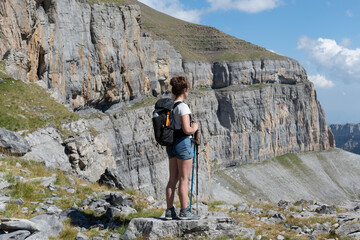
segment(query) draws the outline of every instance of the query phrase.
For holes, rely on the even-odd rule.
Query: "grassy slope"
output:
[[[71,177],[76,184],[72,185],[67,175],[63,172],[48,169],[41,163],[19,159],[19,158],[10,157],[1,159],[0,172],[6,172],[5,179],[12,184],[11,186],[2,190],[2,191],[13,199],[22,199],[24,202],[21,206],[15,202],[9,202],[6,206],[6,212],[0,212],[0,218],[20,218],[29,219],[43,213],[42,211],[38,212],[34,210],[39,206],[36,202],[43,203],[47,205],[46,200],[53,197],[54,192],[59,199],[54,201],[55,205],[64,211],[72,207],[75,202],[80,207],[82,202],[90,196],[97,198],[91,194],[98,192],[102,192],[111,190],[115,192],[115,189],[111,189],[106,186],[102,186],[97,183],[90,183],[72,176]],[[160,217],[164,209],[147,209],[147,202],[138,199],[142,196],[131,190],[121,192],[126,193],[134,200],[134,207],[138,212],[127,216],[119,215],[114,218],[119,228],[109,230],[101,233],[99,229],[88,229],[82,233],[90,237],[95,237],[102,233],[108,235],[115,232],[123,234],[131,218],[144,217]],[[15,176],[20,176],[26,179],[41,177],[49,177],[53,174],[58,175],[54,184],[60,187],[53,192],[46,187],[42,186],[39,181],[35,181],[23,182],[18,180]],[[68,220],[63,223],[65,228],[58,237],[49,239],[75,239],[78,231],[76,226],[72,225]],[[89,217],[102,220],[107,218],[88,209],[82,212]],[[75,193],[69,193],[64,189],[60,188],[70,186],[76,189]],[[24,207],[28,208],[27,212],[21,211]]]
[[[59,127],[60,123],[69,120],[74,120],[78,119],[78,115],[72,112],[64,106],[58,103],[47,93],[39,86],[35,84],[27,84],[19,80],[14,80],[3,72],[4,68],[4,62],[0,62],[0,77],[5,81],[0,86],[0,127],[3,128],[14,131],[27,130],[32,131],[50,124],[55,127]]]
[[[114,2],[120,5],[131,4],[135,4],[140,5],[142,17],[142,26],[143,32],[151,33],[153,38],[157,40],[167,40],[180,52],[184,60],[199,60],[212,62],[224,60],[233,61],[255,59],[282,59],[284,57],[271,52],[266,49],[236,38],[225,33],[213,27],[195,24],[183,21],[157,11],[135,0],[98,0],[102,2]],[[89,3],[94,3],[99,1],[90,0]]]

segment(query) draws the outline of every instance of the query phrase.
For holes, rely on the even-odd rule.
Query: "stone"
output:
[[[195,214],[197,209],[198,211],[198,213],[196,213],[202,217],[203,216],[207,216],[208,214],[208,205],[201,202],[200,203],[196,203],[192,205],[192,210]]]
[[[248,211],[249,210],[249,206],[245,203],[243,203],[241,204],[236,207],[236,211]]]
[[[232,238],[242,236],[245,238],[249,238],[253,239],[255,235],[255,230],[253,229],[241,227],[241,224],[232,218],[227,217],[223,218],[209,217],[195,221],[191,220],[173,221],[166,221],[156,218],[136,218],[131,220],[125,233],[121,237],[121,239],[134,239],[142,236],[148,239],[171,238],[194,238],[199,237],[218,238],[225,237]]]
[[[293,206],[291,202],[283,200],[280,200],[277,204],[278,206],[284,209],[287,209],[291,206]]]
[[[34,233],[25,239],[28,240],[49,240],[48,235],[46,233],[42,232],[36,232]]]
[[[72,169],[68,158],[65,152],[65,147],[61,144],[63,143],[62,139],[58,130],[54,128],[49,127],[47,128],[39,129],[27,135],[25,138],[31,146],[32,151],[23,156],[24,159],[31,160],[44,163],[47,168],[60,170],[65,171]]]
[[[79,231],[76,237],[76,240],[89,240],[89,237],[88,237],[84,234],[80,232]]]
[[[0,84],[4,82],[4,81],[1,77],[0,80]]]
[[[28,214],[28,208],[27,207],[23,207],[21,211],[21,212],[26,214],[27,212]]]
[[[132,199],[127,197],[126,195],[119,193],[110,193],[109,195],[105,196],[105,200],[113,206],[117,207],[122,206],[127,206],[131,207],[132,205]]]
[[[280,235],[278,235],[277,238],[279,240],[284,240],[286,238],[284,236]]]
[[[110,235],[107,237],[107,240],[119,240],[121,236],[121,235],[117,233],[114,233]]]
[[[114,207],[109,207],[106,212],[105,215],[110,219],[116,216],[121,214],[122,213],[121,209]]]
[[[40,227],[35,223],[26,219],[7,218],[3,218],[2,220],[1,218],[1,223],[0,227],[2,230],[9,231],[25,230],[31,232],[39,231]]]
[[[218,205],[215,207],[222,209],[220,210],[225,210],[229,211],[237,209],[232,205]]]
[[[358,233],[360,233],[360,223],[354,223],[352,224],[343,224],[338,227],[335,231],[336,234],[342,237],[352,237],[354,235]],[[359,238],[355,238],[358,239],[360,239],[360,235]]]
[[[48,215],[49,214],[59,214],[63,211],[61,209],[54,205],[52,205],[48,207],[46,211]]]
[[[28,239],[27,237],[31,235],[31,232],[26,230],[18,230],[5,234],[0,234],[0,240],[12,240],[10,239],[19,240]]]
[[[333,206],[323,205],[315,209],[315,213],[316,212],[320,214],[335,214],[336,212],[336,208]]]
[[[274,224],[282,222],[285,222],[286,221],[286,217],[281,213],[276,213],[278,214],[275,214],[269,218],[267,219],[266,223],[270,224]]]
[[[91,201],[88,206],[90,207],[88,208],[100,214],[105,213],[107,209],[111,206],[106,200],[102,199],[91,199]]]
[[[151,203],[152,202],[155,200],[153,196],[148,196],[145,200]]]
[[[262,212],[262,208],[260,207],[253,207],[251,206],[248,211],[249,214],[256,215],[260,214]]]
[[[12,185],[12,184],[8,182],[8,181],[4,179],[0,179],[0,190],[7,188]]]
[[[316,223],[312,234],[315,235],[317,235],[323,233],[329,233],[331,229],[330,227],[331,227],[330,223],[327,222],[322,224]]]
[[[28,179],[24,179],[21,181],[26,182],[33,181],[37,181],[41,182],[41,186],[42,184],[45,188],[46,187],[50,188],[50,191],[52,188],[56,188],[56,186],[54,184],[57,178],[57,176],[58,175],[54,174],[53,173],[51,177],[39,177]]]
[[[137,213],[137,211],[135,209],[128,206],[122,206],[121,208],[120,206],[121,214],[125,216],[129,216],[131,214]]]
[[[67,178],[71,185],[75,185],[76,184],[75,180],[71,177],[69,176],[67,176]]]
[[[7,130],[3,128],[0,128],[0,151],[5,153],[6,154],[21,156],[25,154],[31,150],[29,143],[22,137],[18,134],[18,133]]]
[[[6,203],[4,202],[0,202],[0,212],[5,213],[6,211]]]
[[[44,233],[49,237],[55,237],[59,235],[62,230],[63,232],[64,227],[62,223],[62,219],[59,216],[46,214],[42,214],[37,216],[30,219],[30,221],[34,223],[38,226],[39,230],[39,231]]]
[[[14,203],[18,205],[23,205],[24,203],[23,199],[21,198],[17,199],[13,199],[9,200],[9,202]]]

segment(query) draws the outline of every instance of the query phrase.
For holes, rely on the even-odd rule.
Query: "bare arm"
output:
[[[183,130],[185,134],[190,135],[194,134],[198,129],[198,123],[193,123],[191,127],[190,125],[190,121],[189,114],[188,114],[181,116],[181,120],[182,130]]]

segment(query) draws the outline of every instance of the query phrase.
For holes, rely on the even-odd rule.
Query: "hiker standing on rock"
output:
[[[175,103],[180,102],[182,103],[177,104],[173,111],[174,115],[175,130],[174,135],[174,144],[166,147],[166,149],[169,159],[169,168],[170,174],[168,183],[166,189],[166,193],[167,209],[165,215],[165,219],[176,219],[177,215],[174,206],[173,207],[175,190],[178,180],[179,182],[179,188],[178,193],[180,201],[181,209],[178,217],[181,219],[199,219],[199,216],[191,212],[191,210],[188,206],[188,187],[189,179],[192,167],[192,159],[194,154],[192,146],[191,137],[198,129],[199,125],[196,123],[191,124],[191,111],[188,105],[183,102],[188,96],[189,92],[189,84],[184,76],[178,76],[172,78],[170,82]]]

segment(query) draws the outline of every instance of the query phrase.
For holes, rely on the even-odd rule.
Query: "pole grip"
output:
[[[198,130],[194,133],[193,140],[195,143],[195,144],[200,145],[200,143],[201,143],[199,130]]]

